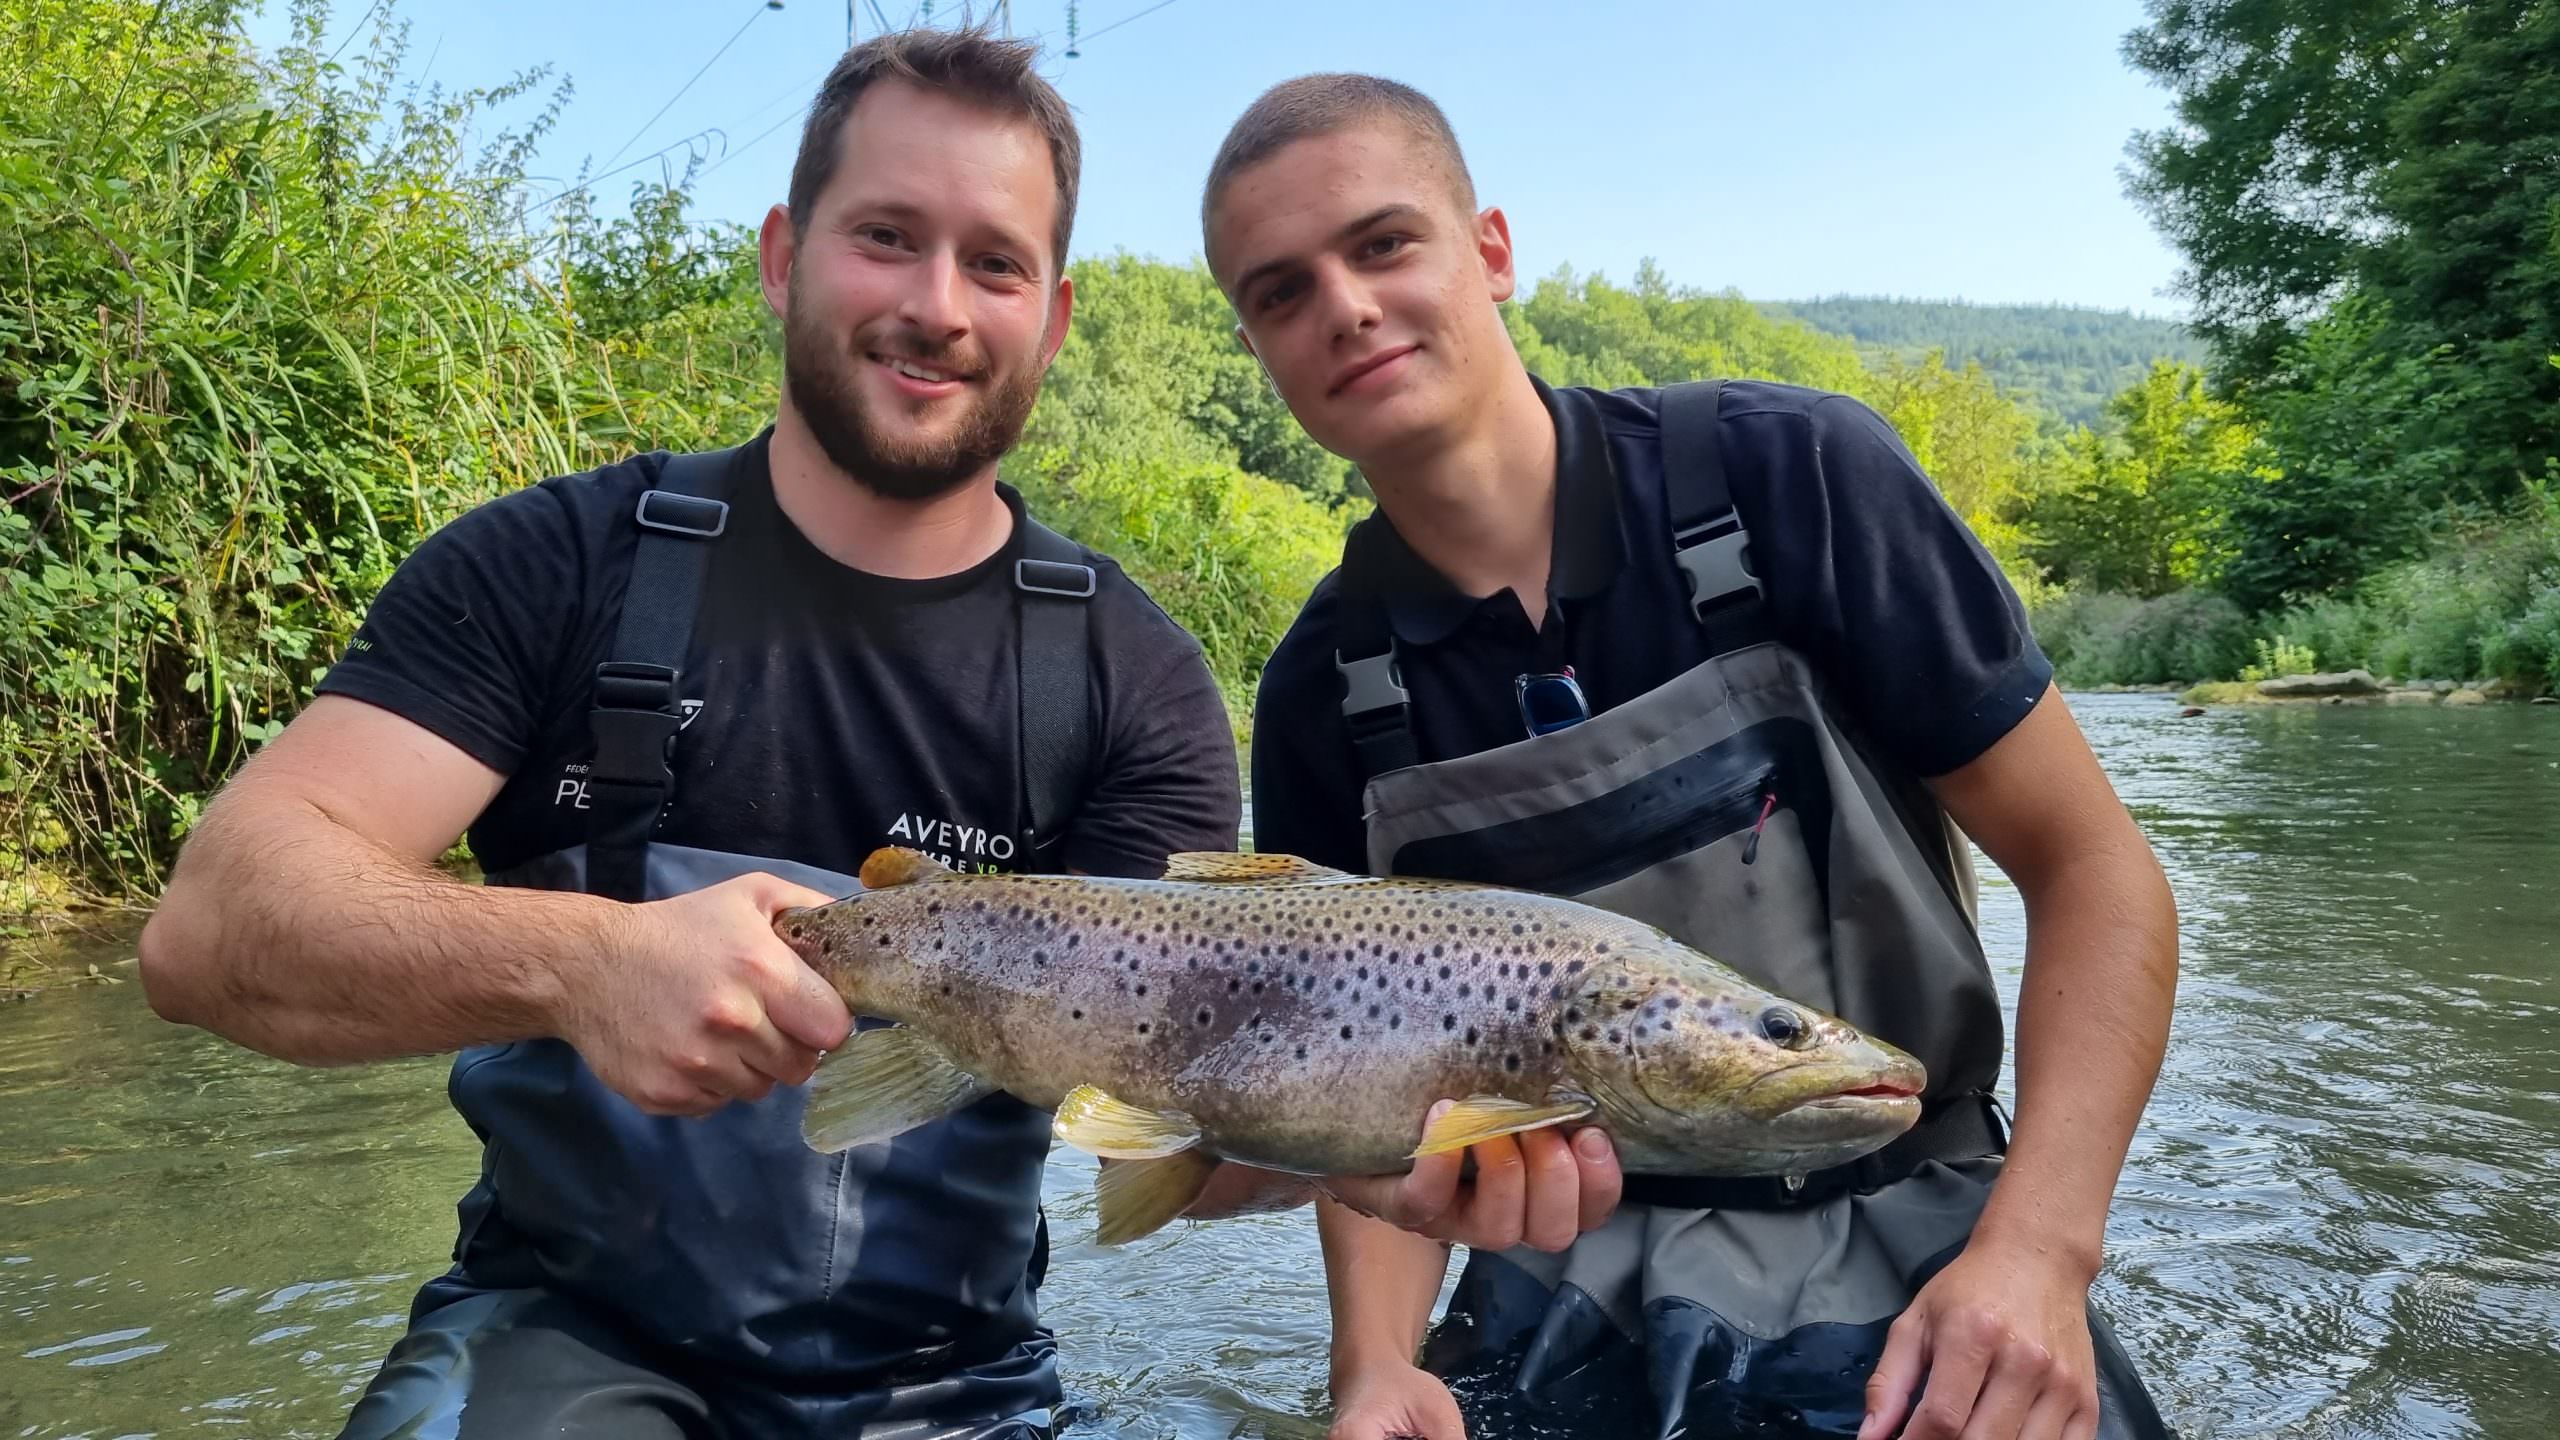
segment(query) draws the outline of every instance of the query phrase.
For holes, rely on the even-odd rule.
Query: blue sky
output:
[[[2129,135],[2166,120],[2165,96],[2124,67],[2117,42],[2141,18],[2139,0],[1926,4],[1913,0],[1830,0],[1793,4],[1347,0],[1245,5],[1219,0],[1096,0],[1078,5],[1082,55],[1065,60],[1066,0],[1016,0],[1012,26],[1050,45],[1047,69],[1077,111],[1087,150],[1077,252],[1195,255],[1197,184],[1226,125],[1263,86],[1309,70],[1356,69],[1391,75],[1429,92],[1452,117],[1485,201],[1505,208],[1528,275],[1567,265],[1624,279],[1649,255],[1677,282],[1775,300],[1844,293],[2084,304],[2176,316],[2175,258],[2124,193],[2120,172]],[[584,158],[625,163],[700,130],[722,131],[697,191],[697,214],[751,222],[784,193],[802,108],[847,33],[844,0],[556,0],[405,0],[413,37],[405,73],[450,87],[487,84],[539,63],[576,88],[539,168],[566,178]],[[657,162],[601,183],[612,206]],[[284,30],[273,0],[251,34],[271,44]],[[331,43],[366,10],[340,0]],[[916,14],[917,0],[877,0],[896,23]],[[955,18],[958,0],[935,0],[936,19]],[[689,90],[677,90],[735,36]],[[864,0],[862,34],[877,26]]]

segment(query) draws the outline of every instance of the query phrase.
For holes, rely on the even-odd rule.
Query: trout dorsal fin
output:
[[[1312,863],[1292,855],[1270,853],[1182,852],[1170,855],[1163,880],[1208,883],[1290,884],[1349,878],[1348,872]]]
[[[903,847],[884,847],[871,853],[862,864],[858,877],[865,889],[877,890],[905,884],[954,877],[954,872],[937,860],[918,851]]]

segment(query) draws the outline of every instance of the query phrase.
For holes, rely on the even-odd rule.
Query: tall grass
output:
[[[297,5],[291,44],[268,56],[249,48],[224,0],[15,0],[0,16],[0,483],[0,914],[57,905],[79,894],[148,894],[209,791],[299,708],[382,582],[422,537],[466,508],[513,487],[653,448],[704,448],[744,440],[770,418],[778,376],[776,332],[755,285],[751,235],[685,224],[682,186],[641,186],[629,216],[601,224],[578,196],[545,204],[523,166],[560,102],[542,103],[539,74],[460,95],[401,89],[405,27],[378,17],[343,64],[322,49],[323,6]],[[1205,638],[1234,696],[1338,543],[1340,522],[1312,499],[1221,466],[1214,446],[1181,474],[1095,468],[1064,449],[1022,477],[1058,521],[1115,551]],[[532,117],[512,130],[495,126],[500,107]]]

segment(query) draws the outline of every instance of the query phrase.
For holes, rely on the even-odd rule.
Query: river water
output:
[[[2182,718],[2163,696],[2074,697],[2103,761],[2162,854],[2183,907],[2185,967],[2172,1051],[2111,1214],[2109,1259],[2098,1293],[2174,1424],[2188,1437],[2545,1437],[2560,1429],[2560,708],[2285,708]],[[441,1063],[299,1072],[156,1020],[131,984],[59,989],[0,1011],[0,1437],[328,1436],[394,1337],[415,1284],[441,1267],[477,1152],[441,1097]],[[1089,1162],[1061,1150],[1048,1177],[1058,1255],[1044,1297],[1089,1438],[1321,1437],[1325,1297],[1305,1213],[1190,1227],[1111,1253],[1090,1245]],[[2015,891],[1986,876],[1986,943],[2012,1003],[2024,926]],[[129,978],[130,936],[115,935],[81,956]]]

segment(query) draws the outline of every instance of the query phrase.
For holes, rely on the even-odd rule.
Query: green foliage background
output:
[[[1874,297],[1839,296],[1763,306],[1769,313],[1853,338],[1866,356],[1912,360],[1938,349],[1953,364],[1977,363],[2004,390],[2067,425],[2098,426],[2110,397],[2141,380],[2157,359],[2201,365],[2208,355],[2204,343],[2173,320],[2067,305],[2003,305]]]
[[[406,30],[380,15],[343,57],[321,52],[322,8],[299,6],[292,44],[270,55],[246,47],[228,0],[10,0],[0,8],[0,213],[12,243],[0,263],[0,910],[58,905],[79,893],[148,894],[209,791],[296,711],[398,560],[434,528],[495,493],[646,449],[733,444],[767,422],[778,382],[778,333],[756,287],[751,233],[686,221],[684,184],[637,186],[627,214],[600,220],[582,190],[545,197],[523,169],[562,98],[526,127],[488,137],[492,107],[543,91],[540,71],[495,90],[446,95],[397,88]],[[1008,475],[1050,522],[1115,555],[1204,643],[1236,716],[1246,716],[1258,667],[1366,504],[1357,475],[1307,440],[1232,337],[1229,309],[1201,268],[1122,257],[1076,263],[1077,320]],[[1508,316],[1523,349],[1558,382],[1643,383],[1728,372],[1855,390],[1887,406],[1987,523],[2019,475],[2012,442],[2035,428],[1981,376],[1930,359],[1869,371],[1847,341],[1769,318],[1738,298],[1676,293],[1649,267],[1630,289],[1558,274]]]
[[[2505,678],[2545,689],[2560,677],[2560,505],[2560,121],[2560,4],[2553,0],[2352,0],[2151,0],[2147,22],[2126,38],[2125,58],[2171,92],[2176,124],[2135,139],[2132,189],[2187,261],[2184,283],[2213,356],[2211,393],[2122,396],[2109,407],[2127,442],[2126,463],[2101,462],[2031,514],[2032,552],[2059,580],[2164,604],[2179,587],[2201,587],[2256,618],[2257,638],[2304,645],[2322,668],[2364,667],[2405,678]],[[2153,678],[2135,632],[2167,623],[2146,609],[2044,606],[2047,639],[2081,657],[2074,679]]]
[[[621,214],[529,183],[524,168],[565,94],[521,128],[491,132],[493,106],[547,94],[539,70],[494,90],[449,94],[400,88],[406,30],[384,9],[339,53],[321,53],[318,0],[298,5],[292,45],[260,54],[241,41],[235,0],[0,0],[0,914],[152,889],[207,794],[296,711],[390,570],[430,530],[496,493],[646,449],[734,444],[768,422],[778,382],[778,332],[756,285],[752,234],[687,219],[687,180],[634,187]],[[2439,25],[2421,0],[2366,0],[2311,39],[2285,18],[2302,3],[2160,0],[2127,55],[2178,93],[2181,127],[2140,144],[2136,187],[2189,255],[2210,376],[2178,330],[2095,312],[1828,301],[1783,308],[1674,285],[1649,263],[1624,285],[1560,269],[1503,311],[1522,357],[1553,384],[1654,385],[1708,375],[1760,377],[1851,393],[1878,407],[2020,585],[2066,680],[2188,680],[2235,675],[2264,651],[2415,675],[2560,675],[2560,504],[2553,501],[2560,342],[2560,88],[2553,0],[2478,5]],[[1260,664],[1368,501],[1361,477],[1305,437],[1231,335],[1231,313],[1202,268],[1123,256],[1077,262],[1077,320],[1007,475],[1047,520],[1118,557],[1204,644],[1241,725]]]

